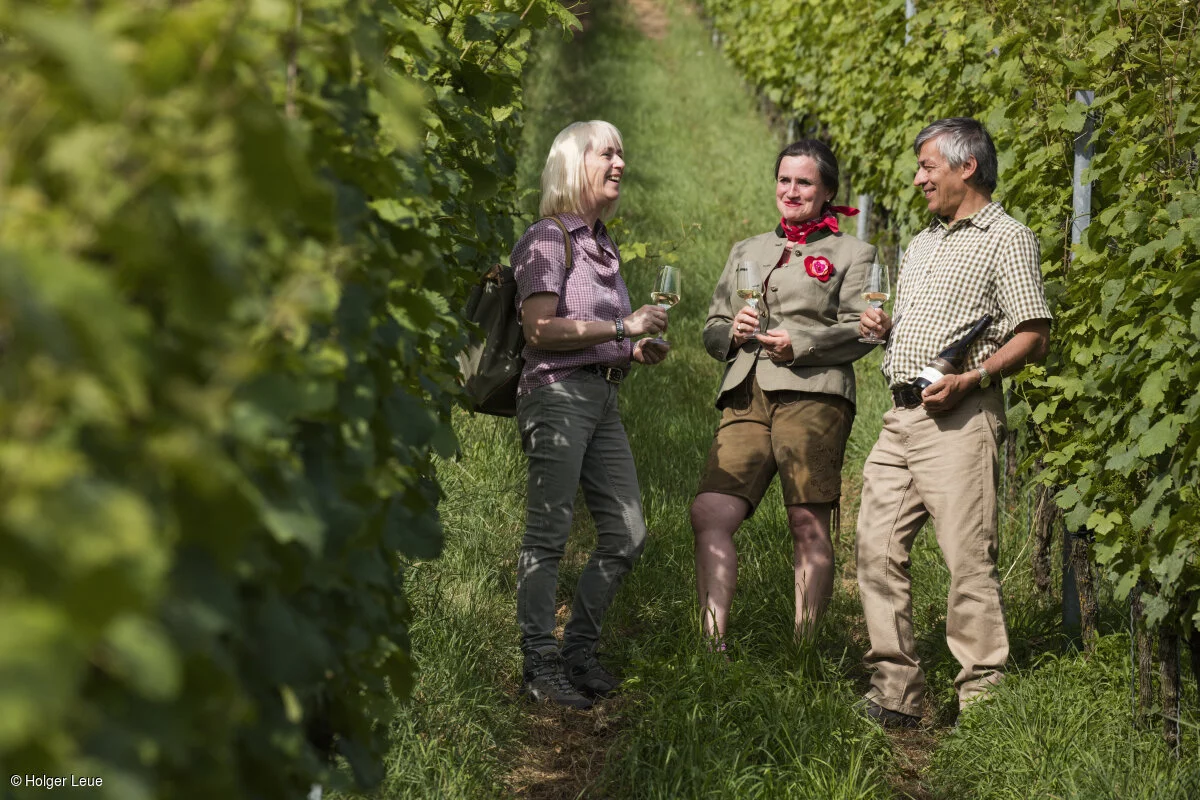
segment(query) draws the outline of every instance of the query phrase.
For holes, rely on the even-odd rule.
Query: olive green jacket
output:
[[[733,246],[713,295],[703,333],[704,346],[711,356],[728,364],[716,400],[720,408],[724,394],[738,387],[753,370],[763,391],[790,390],[835,394],[855,403],[855,379],[851,362],[870,352],[873,346],[858,342],[858,321],[867,304],[862,297],[877,248],[847,234],[822,231],[811,235],[804,245],[794,245],[773,231],[744,240]],[[733,316],[746,304],[736,293],[736,264],[744,259],[759,262],[767,287],[759,306],[761,330],[783,328],[789,333],[794,355],[792,362],[772,362],[755,339],[735,349],[732,342]],[[804,263],[807,256],[824,256],[835,267],[827,283],[808,274]],[[789,263],[775,268],[786,245],[794,250]]]

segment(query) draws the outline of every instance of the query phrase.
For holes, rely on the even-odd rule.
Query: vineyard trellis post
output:
[[[860,210],[857,222],[857,237],[863,241],[868,241],[868,236],[870,232],[870,219],[872,211],[872,195],[863,193],[857,195],[856,205]]]
[[[916,13],[916,7],[915,0],[906,0],[905,7],[905,45],[910,44],[912,40],[911,29],[911,21]],[[899,277],[899,268],[904,256],[905,249],[902,243],[902,238],[898,231],[897,240],[895,269],[897,284]],[[898,286],[893,287],[893,294],[898,290]]]
[[[1089,570],[1088,552],[1090,543],[1081,533],[1064,527],[1062,542],[1062,614],[1064,628],[1072,633],[1080,632],[1085,650],[1090,651],[1094,643],[1096,631],[1095,619],[1097,606],[1094,587]],[[1074,141],[1072,215],[1070,228],[1071,258],[1091,220],[1091,182],[1083,180],[1095,153],[1093,116],[1090,112],[1085,115],[1083,128]],[[1075,92],[1075,101],[1090,108],[1094,100],[1094,90],[1079,90]]]
[[[1071,243],[1076,246],[1080,243],[1084,230],[1089,226],[1091,215],[1091,183],[1083,180],[1084,173],[1089,167],[1094,154],[1095,146],[1093,139],[1094,129],[1094,116],[1089,112],[1085,117],[1084,126],[1080,134],[1076,137],[1074,145],[1073,194],[1073,212],[1071,228]],[[1080,90],[1075,93],[1076,101],[1090,107],[1094,101],[1094,92],[1090,90]]]

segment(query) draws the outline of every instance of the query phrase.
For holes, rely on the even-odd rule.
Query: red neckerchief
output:
[[[839,232],[838,222],[834,214],[839,214],[847,216],[854,216],[860,213],[859,209],[846,206],[826,206],[824,216],[800,222],[796,225],[792,225],[781,217],[780,228],[789,242],[800,244],[806,243],[807,236],[817,230],[826,229],[835,234]]]

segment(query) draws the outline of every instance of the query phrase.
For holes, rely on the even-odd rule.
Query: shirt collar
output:
[[[607,252],[615,258],[617,257],[615,246],[608,234],[606,226],[602,219],[598,219],[593,231],[596,242]],[[571,234],[581,230],[589,230],[586,222],[580,215],[570,212],[561,212],[554,215],[560,219]]]
[[[1004,214],[1002,205],[998,202],[992,201],[973,214],[965,218],[948,223],[936,215],[931,221],[929,227],[937,230],[941,230],[948,233],[969,225],[986,231],[998,215]]]
[[[825,229],[819,229],[808,234],[806,238],[806,244],[814,243],[822,239],[835,235],[831,230]],[[786,239],[786,234],[783,229],[781,224],[778,224],[775,231],[778,240],[777,244],[790,244]]]
[[[577,214],[570,212],[561,212],[555,215],[562,221],[569,231],[573,232],[582,229],[587,229],[587,224],[585,220]],[[606,233],[606,228],[602,219],[597,221],[594,231],[597,236]]]

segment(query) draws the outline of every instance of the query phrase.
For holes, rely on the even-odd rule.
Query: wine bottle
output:
[[[919,392],[948,375],[960,373],[974,340],[992,323],[992,315],[985,315],[973,325],[971,329],[961,338],[950,345],[931,361],[912,382],[912,386]]]

